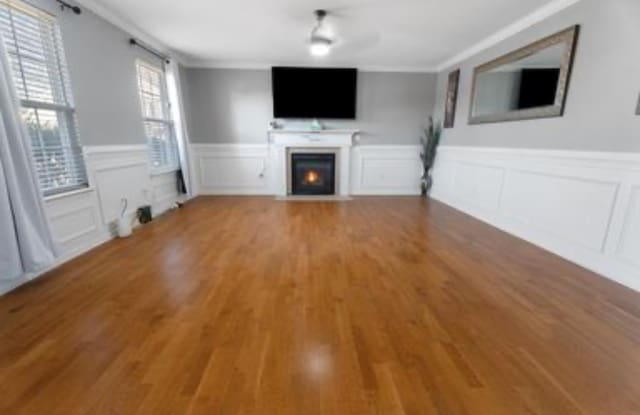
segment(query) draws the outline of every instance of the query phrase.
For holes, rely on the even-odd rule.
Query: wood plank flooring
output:
[[[0,414],[304,414],[421,414],[460,415],[640,414],[640,295],[617,285],[440,204],[415,198],[360,198],[344,203],[288,203],[266,198],[201,198],[139,230],[129,239],[113,241],[65,265],[32,284],[0,298]]]

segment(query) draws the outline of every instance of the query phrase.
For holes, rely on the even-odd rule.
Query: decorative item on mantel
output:
[[[278,130],[283,128],[283,127],[280,121],[275,119],[271,121],[270,120],[269,126],[271,130]]]
[[[324,128],[320,121],[318,119],[314,119],[311,124],[310,127],[311,131],[322,131]]]
[[[420,155],[423,166],[423,174],[421,180],[421,193],[423,196],[427,196],[431,189],[433,183],[432,172],[434,165],[437,149],[442,133],[442,127],[440,123],[434,122],[433,117],[429,117],[429,126],[424,130],[425,134],[420,140],[422,145],[422,150]]]

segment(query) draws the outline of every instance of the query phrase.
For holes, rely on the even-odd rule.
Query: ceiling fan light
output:
[[[331,46],[332,42],[328,39],[320,37],[316,37],[311,40],[309,47],[310,52],[313,56],[320,57],[325,56],[329,54],[331,50]]]

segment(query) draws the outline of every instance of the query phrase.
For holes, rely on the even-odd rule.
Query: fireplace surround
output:
[[[335,196],[346,197],[350,195],[351,148],[358,140],[358,130],[324,130],[315,132],[295,130],[270,130],[269,134],[270,150],[270,164],[273,168],[273,184],[275,192],[278,197],[294,196],[293,185],[293,171],[292,154],[333,154],[334,159],[333,182],[333,192],[327,195],[327,190],[322,193],[312,193],[310,195],[319,197],[324,196],[328,197]],[[297,193],[303,197],[305,194]]]

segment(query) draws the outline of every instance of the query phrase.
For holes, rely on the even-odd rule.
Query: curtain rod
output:
[[[140,42],[134,38],[130,38],[129,43],[130,45],[139,47],[140,48],[157,57],[162,60],[167,64],[171,63],[170,62],[170,58],[155,49]]]
[[[75,13],[75,14],[80,15],[82,11],[80,7],[72,5],[67,2],[63,0],[56,0],[60,7],[63,11],[68,8],[69,9]]]

